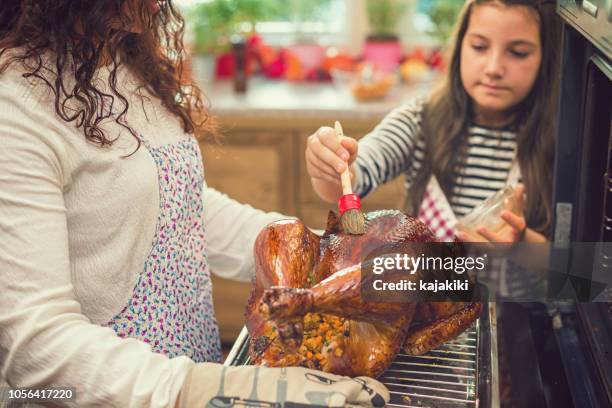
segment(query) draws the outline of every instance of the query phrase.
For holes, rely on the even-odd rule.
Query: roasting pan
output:
[[[447,408],[480,407],[499,407],[498,371],[495,303],[489,303],[487,307],[483,307],[480,318],[459,337],[422,356],[410,356],[399,353],[388,369],[378,379],[385,384],[391,393],[390,407]],[[250,361],[248,353],[249,334],[244,326],[225,361],[225,365],[248,365]]]

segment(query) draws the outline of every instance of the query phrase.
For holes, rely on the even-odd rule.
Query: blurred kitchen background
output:
[[[208,184],[238,200],[264,210],[275,211],[298,217],[312,228],[324,228],[328,212],[337,206],[322,202],[314,193],[305,169],[304,154],[306,139],[321,126],[332,126],[335,120],[341,121],[346,134],[356,138],[364,136],[389,112],[403,102],[430,91],[443,70],[445,63],[444,48],[450,40],[452,25],[463,4],[462,0],[176,0],[187,20],[186,37],[192,75],[204,91],[210,103],[210,110],[222,136],[220,144],[204,138],[201,142]],[[233,343],[244,323],[243,313],[250,285],[214,278],[215,305],[223,343]],[[399,178],[363,201],[365,209],[402,208],[405,200],[403,181]]]

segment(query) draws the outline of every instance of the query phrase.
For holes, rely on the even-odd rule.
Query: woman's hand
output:
[[[521,241],[532,242],[546,242],[546,238],[542,235],[528,228],[524,215],[517,215],[509,211],[502,211],[501,218],[505,221],[506,225],[498,232],[494,232],[482,226],[475,229],[477,233],[482,239],[480,242],[513,244]],[[520,209],[524,208],[524,195],[525,189],[523,184],[519,184],[513,189]],[[461,232],[456,235],[459,240],[467,242],[474,242],[473,237]]]
[[[186,408],[210,406],[228,406],[232,403],[240,404],[251,402],[260,406],[304,406],[308,405],[382,407],[390,400],[389,390],[377,380],[367,377],[350,378],[301,367],[276,368],[253,366],[232,366],[228,367],[212,363],[201,363],[193,365],[182,387],[176,408]]]
[[[305,155],[307,171],[311,179],[313,187],[320,197],[326,201],[333,202],[339,199],[342,194],[341,187],[340,174],[349,166],[350,173],[352,182],[354,179],[354,169],[350,166],[356,160],[358,149],[358,145],[355,139],[343,136],[339,141],[333,128],[329,127],[321,127],[318,131],[308,137]]]

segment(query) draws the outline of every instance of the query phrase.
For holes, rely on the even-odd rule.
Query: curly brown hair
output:
[[[107,146],[113,143],[100,127],[100,123],[111,116],[114,106],[121,111],[114,115],[114,120],[129,131],[138,140],[135,132],[124,120],[130,104],[118,89],[117,72],[122,65],[129,69],[152,96],[158,97],[166,108],[180,119],[185,132],[192,133],[201,128],[208,118],[208,111],[203,102],[203,94],[184,69],[185,50],[183,45],[184,19],[171,1],[143,0],[0,0],[0,58],[5,54],[9,55],[0,66],[0,75],[13,62],[23,62],[24,78],[34,77],[41,79],[54,93],[56,114],[65,121],[74,123],[83,130],[86,139],[101,146]],[[108,65],[110,93],[104,93],[94,82],[97,69],[102,65]],[[143,26],[142,32],[134,33],[120,27]],[[78,104],[75,112],[73,102]]]

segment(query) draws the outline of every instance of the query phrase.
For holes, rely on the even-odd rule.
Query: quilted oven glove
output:
[[[389,392],[381,383],[368,377],[359,377],[353,378],[340,376],[300,367],[274,368],[255,366],[241,366],[229,367],[211,363],[196,364],[191,370],[180,393],[179,408],[216,408],[236,406],[245,406],[269,408],[334,407],[357,406],[368,406],[383,407],[389,399]]]

